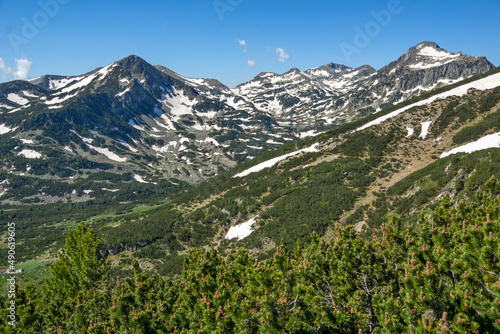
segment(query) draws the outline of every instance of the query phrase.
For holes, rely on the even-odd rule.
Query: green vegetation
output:
[[[313,234],[310,243],[304,246],[299,243],[290,251],[283,244],[277,248],[273,258],[259,262],[243,249],[225,258],[214,249],[192,251],[186,259],[181,275],[172,278],[155,277],[141,270],[138,261],[132,263],[134,278],[117,279],[112,289],[107,278],[107,259],[98,252],[101,242],[92,229],[81,225],[67,237],[66,250],[52,267],[53,276],[40,292],[31,285],[18,288],[16,294],[16,327],[8,325],[8,300],[1,296],[0,325],[4,333],[184,333],[449,333],[497,333],[500,329],[500,311],[498,307],[500,291],[500,183],[491,178],[486,184],[487,191],[476,193],[472,201],[453,203],[448,197],[430,214],[421,216],[418,224],[405,227],[400,218],[393,218],[379,229],[374,229],[371,240],[363,240],[349,227],[337,229],[335,237],[326,243]]]
[[[395,213],[406,216],[409,224],[416,223],[420,212],[428,205],[433,203],[435,198],[442,196],[441,192],[447,191],[463,198],[473,197],[475,192],[491,177],[500,174],[500,165],[494,162],[500,161],[500,150],[492,149],[468,154],[455,154],[444,159],[440,159],[403,179],[387,189],[386,194],[379,196],[385,204],[378,207],[379,212],[385,208],[386,212],[390,210]],[[386,217],[373,215],[371,219],[374,227],[380,226]]]
[[[498,104],[500,100],[500,87],[497,87],[487,94],[477,100],[469,100],[466,104],[461,104],[457,98],[447,104],[437,121],[438,129],[446,128],[449,124],[455,121],[459,124],[463,124],[490,110]],[[457,140],[453,140],[457,143],[462,143],[470,140],[470,133],[473,128],[478,131],[476,139],[480,137],[486,129],[484,128],[494,128],[497,124],[488,124],[485,119],[494,120],[499,116],[490,115],[479,123],[463,130],[459,133]]]
[[[91,176],[90,179],[68,185],[70,189],[77,189],[81,193],[85,189],[94,190],[91,194],[99,198],[81,202],[58,203],[45,205],[20,206],[16,205],[3,205],[0,209],[0,221],[15,223],[18,234],[22,241],[22,247],[17,248],[16,255],[17,261],[27,261],[39,256],[46,256],[48,251],[53,251],[63,247],[65,237],[68,231],[74,229],[78,222],[89,221],[95,224],[103,220],[107,221],[111,217],[119,217],[127,213],[138,214],[145,210],[152,209],[159,204],[163,204],[168,197],[189,187],[186,183],[181,182],[177,185],[166,181],[160,182],[156,185],[133,182],[120,185],[114,193],[100,189],[104,187],[112,187],[106,182],[101,183]],[[0,229],[0,235],[8,230],[6,224],[1,224]],[[6,252],[0,252],[0,259],[6,263]]]
[[[482,120],[475,124],[467,127],[458,132],[453,138],[453,142],[457,144],[462,144],[467,142],[474,141],[478,139],[484,135],[487,131],[492,130],[496,132],[500,131],[500,109],[497,108],[494,112],[488,115]],[[499,103],[500,99],[500,88],[496,87],[492,92],[481,99],[480,110],[482,112],[488,111],[494,107]]]

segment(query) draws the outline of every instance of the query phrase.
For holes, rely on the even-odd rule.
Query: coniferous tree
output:
[[[58,259],[51,267],[52,276],[48,281],[46,287],[48,291],[69,297],[74,297],[80,292],[87,291],[94,292],[105,287],[109,273],[110,266],[106,256],[102,257],[99,252],[103,244],[103,239],[98,239],[96,234],[91,227],[87,227],[82,223],[77,225],[76,230],[68,235],[66,239],[65,248],[64,252],[60,253]]]

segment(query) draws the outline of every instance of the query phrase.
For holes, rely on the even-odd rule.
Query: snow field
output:
[[[294,156],[303,152],[318,152],[317,146],[318,148],[319,144],[320,143],[316,143],[311,146],[298,151],[292,152],[269,160],[256,165],[244,171],[233,176],[234,177],[243,177],[248,175],[252,173],[258,172],[266,168],[272,167],[273,166],[280,161],[281,161],[289,157]]]
[[[474,142],[469,143],[453,149],[447,152],[441,154],[440,158],[444,158],[452,154],[461,153],[470,153],[481,150],[491,148],[496,148],[500,147],[500,132],[485,136]]]
[[[225,239],[229,239],[228,240],[236,238],[239,240],[241,240],[250,235],[253,231],[251,228],[252,226],[255,222],[255,220],[258,216],[258,215],[244,223],[234,226],[231,227],[225,237]]]

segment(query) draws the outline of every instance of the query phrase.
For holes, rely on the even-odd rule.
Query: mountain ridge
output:
[[[0,201],[18,205],[27,198],[45,203],[56,198],[63,201],[84,201],[104,195],[101,190],[109,187],[95,185],[88,189],[71,189],[75,179],[88,179],[107,170],[126,183],[140,182],[145,188],[163,180],[176,184],[183,182],[197,184],[264,152],[355,120],[449,83],[457,82],[477,73],[483,73],[493,66],[485,58],[448,54],[435,44],[420,43],[405,54],[422,52],[446,58],[446,64],[425,63],[429,68],[407,68],[421,62],[420,56],[411,56],[392,73],[364,65],[355,69],[339,64],[330,63],[310,70],[291,69],[283,74],[262,73],[251,81],[231,90],[215,79],[186,78],[161,65],[154,66],[137,56],[131,55],[113,63],[78,76],[48,75],[33,79],[0,84],[0,134],[9,139],[1,149],[4,178],[21,177],[27,182],[33,179],[52,179],[60,190],[44,197],[36,188],[22,196],[12,189],[6,188]],[[77,167],[82,159],[93,167],[83,172]],[[68,166],[55,163],[63,159]],[[120,192],[108,195],[119,196]]]

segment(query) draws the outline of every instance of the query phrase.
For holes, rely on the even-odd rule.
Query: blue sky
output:
[[[331,62],[339,63],[354,67],[367,64],[377,69],[396,59],[411,47],[425,40],[434,41],[448,51],[485,56],[496,66],[500,65],[500,0],[467,1],[411,0],[302,1],[244,0],[179,0],[173,1],[83,0],[0,0],[0,82],[26,77],[31,78],[45,74],[78,75],[106,65],[131,54],[136,54],[152,64],[161,64],[184,76],[214,78],[231,87],[251,79],[260,72],[268,71],[282,73],[294,67],[304,70]],[[361,39],[359,31],[366,36]]]

